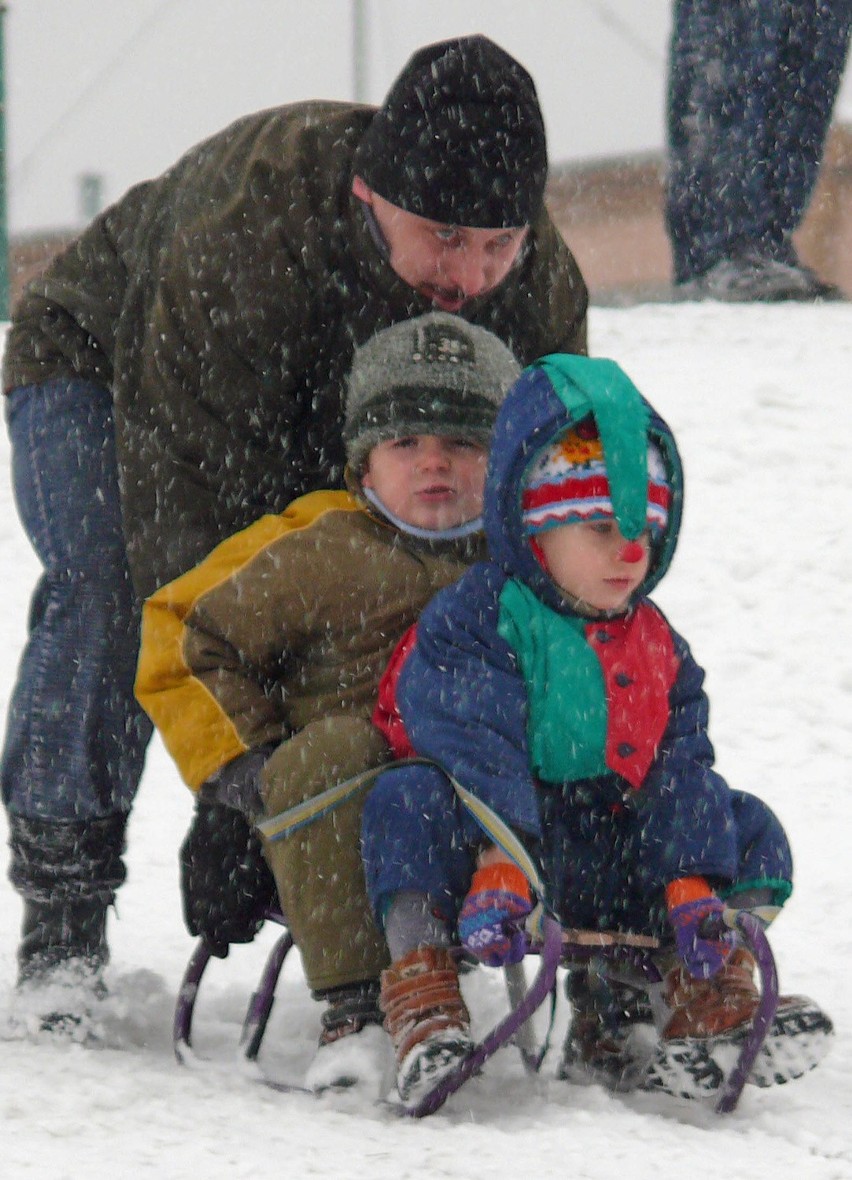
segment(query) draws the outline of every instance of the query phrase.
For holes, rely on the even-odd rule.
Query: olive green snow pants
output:
[[[282,911],[302,958],[306,978],[313,992],[376,978],[389,963],[386,946],[374,923],[366,893],[360,850],[360,828],[365,788],[330,811],[277,841],[264,840],[264,852],[275,879]],[[375,768],[389,757],[383,738],[366,718],[338,713],[312,723],[281,744],[267,762],[260,777],[267,818],[275,816],[360,773]]]

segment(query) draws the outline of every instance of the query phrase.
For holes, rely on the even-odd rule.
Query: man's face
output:
[[[375,445],[370,452],[367,469],[362,477],[362,486],[371,489],[381,502],[394,516],[415,527],[436,531],[453,528],[476,518],[481,513],[487,456],[486,450],[468,439],[428,435],[414,435],[383,441]]]
[[[370,206],[388,247],[390,265],[400,278],[443,311],[456,314],[470,299],[489,293],[500,284],[516,262],[529,231],[527,226],[508,229],[496,229],[461,227],[435,222],[405,211],[391,204],[365,185],[359,176],[353,181],[353,194]]]

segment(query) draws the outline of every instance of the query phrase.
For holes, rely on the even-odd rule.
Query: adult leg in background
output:
[[[767,245],[775,246],[782,261],[797,261],[791,236],[802,221],[816,185],[835,102],[844,70],[852,28],[852,0],[819,0],[815,3],[802,4],[797,0],[786,0],[777,6],[784,12],[785,25],[776,78],[766,97],[767,155]]]
[[[669,167],[665,216],[674,258],[675,283],[686,283],[731,260],[758,259],[768,263],[765,281],[779,289],[765,297],[809,298],[821,294],[817,280],[813,292],[806,292],[808,272],[797,276],[782,269],[799,265],[791,242],[813,192],[848,47],[850,24],[850,0],[837,4],[822,0],[806,5],[786,0],[676,0],[671,48],[668,99]],[[788,295],[779,292],[787,282]]]
[[[68,378],[12,391],[7,406],[14,490],[21,521],[44,568],[31,602],[29,633],[9,707],[0,776],[10,830],[10,879],[25,903],[19,958],[19,981],[38,978],[71,961],[96,970],[107,960],[106,914],[126,873],[122,859],[126,821],[140,780],[151,727],[133,695],[139,631],[139,607],[131,586],[122,532],[110,391],[93,383]]]

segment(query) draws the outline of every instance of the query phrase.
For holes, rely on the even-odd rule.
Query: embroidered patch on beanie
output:
[[[347,460],[352,470],[358,472],[374,445],[385,440],[420,434],[462,437],[487,447],[498,409],[507,391],[520,374],[520,367],[508,347],[490,332],[449,313],[432,312],[380,331],[356,351],[349,375],[344,427]]]
[[[526,534],[534,535],[562,525],[615,518],[601,439],[593,422],[581,422],[543,450],[530,469],[522,494],[522,515]],[[648,443],[648,464],[647,524],[653,536],[660,536],[666,529],[671,494],[661,453],[655,444]]]

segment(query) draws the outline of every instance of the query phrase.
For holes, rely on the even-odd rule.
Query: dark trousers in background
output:
[[[722,259],[751,252],[780,262],[796,262],[791,237],[802,219],[815,186],[834,103],[844,68],[852,25],[852,0],[675,0],[668,99],[669,169],[666,208],[667,226],[674,256],[675,281],[679,283],[702,274]]]

